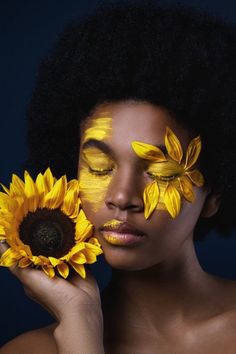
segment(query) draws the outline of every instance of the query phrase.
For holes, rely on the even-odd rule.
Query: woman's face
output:
[[[185,153],[191,138],[187,131],[171,118],[170,114],[163,108],[146,103],[129,101],[119,103],[100,105],[87,120],[82,130],[82,140],[79,165],[79,177],[81,184],[81,198],[83,208],[88,218],[95,225],[95,235],[99,240],[102,246],[106,260],[112,266],[119,269],[134,270],[146,269],[172,258],[180,257],[184,249],[185,241],[191,239],[195,225],[201,213],[206,196],[206,190],[202,187],[194,187],[195,199],[192,203],[182,200],[180,214],[173,219],[168,211],[158,207],[147,220],[144,216],[144,207],[143,194],[145,187],[153,181],[153,177],[148,174],[150,167],[148,162],[140,158],[134,151],[131,144],[134,140],[157,146],[164,146],[164,138],[167,126],[172,129],[180,141]],[[118,242],[116,238],[118,232]]]

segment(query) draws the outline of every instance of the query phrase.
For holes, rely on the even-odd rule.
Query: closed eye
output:
[[[108,169],[92,169],[90,166],[89,168],[89,172],[95,175],[102,176],[111,174],[109,173],[113,171],[113,169],[112,168]]]
[[[159,175],[155,173],[147,172],[147,175],[154,179],[156,179],[160,181],[171,181],[180,176],[178,175],[180,174],[168,175]]]

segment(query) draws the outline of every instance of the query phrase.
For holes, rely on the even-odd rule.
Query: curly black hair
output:
[[[236,209],[236,160],[235,147],[236,127],[235,123],[236,105],[236,43],[235,28],[204,13],[180,7],[164,8],[148,3],[144,4],[112,5],[102,8],[82,21],[75,22],[69,25],[61,35],[51,54],[43,61],[39,71],[38,80],[27,111],[29,156],[27,167],[34,173],[44,170],[49,166],[58,177],[65,173],[71,178],[76,177],[79,145],[79,127],[82,120],[86,118],[96,105],[105,102],[114,102],[132,99],[143,101],[166,107],[180,124],[202,136],[203,147],[201,162],[201,170],[213,191],[222,192],[222,201],[220,209],[216,216],[208,220],[202,230],[213,228],[226,235],[235,226],[236,220],[233,214]]]

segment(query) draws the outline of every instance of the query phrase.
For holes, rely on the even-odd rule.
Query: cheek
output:
[[[105,198],[109,184],[110,184],[111,178],[110,176],[100,176],[94,175],[85,168],[83,166],[80,171],[79,179],[80,181],[80,195],[83,207],[83,208],[90,209],[94,212],[97,212],[101,208],[104,203]]]

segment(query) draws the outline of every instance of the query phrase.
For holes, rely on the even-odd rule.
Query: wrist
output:
[[[78,313],[68,313],[63,315],[59,323],[54,332],[54,337],[57,344],[58,349],[58,353],[63,354],[77,354],[81,353],[86,354],[104,354],[103,339],[103,325],[102,312],[98,309],[95,311],[90,308],[90,311],[84,309]]]

